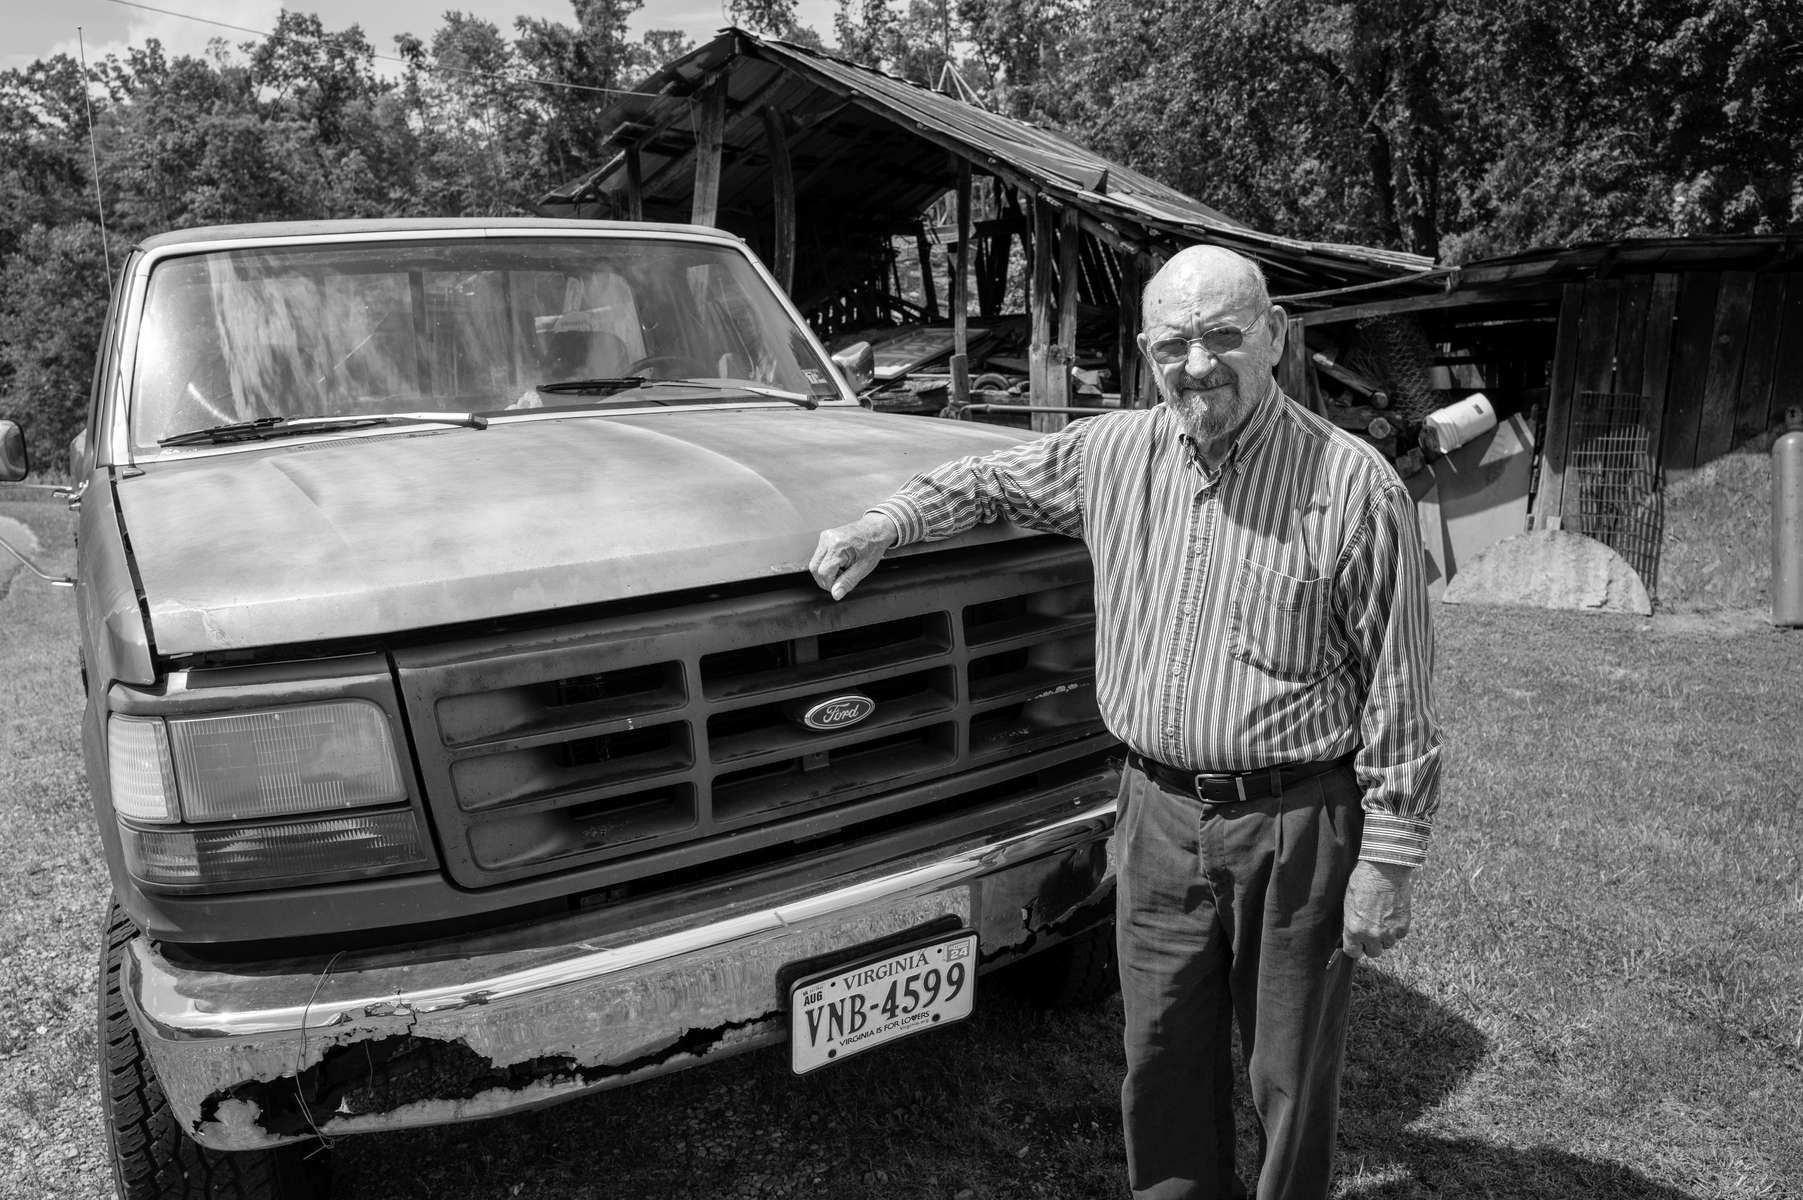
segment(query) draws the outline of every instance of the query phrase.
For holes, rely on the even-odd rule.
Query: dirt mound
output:
[[[1663,612],[1703,612],[1770,609],[1771,549],[1771,446],[1776,434],[1770,432],[1695,470],[1668,472],[1664,495],[1664,531],[1657,592],[1658,608]]]

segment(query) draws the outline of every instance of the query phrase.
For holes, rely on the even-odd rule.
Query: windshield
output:
[[[840,399],[828,369],[744,255],[730,247],[673,240],[550,236],[390,241],[219,251],[164,260],[150,277],[132,393],[131,440],[140,451],[181,433],[270,418],[329,418],[391,413],[501,414],[534,408],[718,401],[743,388],[772,390],[810,399]],[[541,385],[601,380],[603,385],[540,389]]]

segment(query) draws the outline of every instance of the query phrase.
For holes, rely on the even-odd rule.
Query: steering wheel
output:
[[[628,375],[649,375],[655,378],[681,378],[711,374],[706,369],[699,366],[696,360],[680,354],[655,354],[642,357],[628,364],[623,371]]]

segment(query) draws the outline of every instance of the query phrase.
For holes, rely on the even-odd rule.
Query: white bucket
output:
[[[1423,422],[1419,435],[1420,444],[1425,453],[1443,455],[1449,453],[1496,426],[1498,422],[1494,407],[1483,393],[1477,392],[1451,405],[1431,413]]]

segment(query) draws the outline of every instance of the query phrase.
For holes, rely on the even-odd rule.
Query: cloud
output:
[[[126,16],[124,30],[102,40],[84,29],[86,58],[92,66],[110,54],[123,58],[130,48],[142,48],[151,37],[159,40],[170,58],[186,55],[205,57],[213,39],[222,39],[235,52],[239,43],[257,40],[260,32],[274,28],[282,7],[279,0],[177,0],[184,13],[156,12],[134,7],[119,8]],[[78,38],[72,35],[55,43],[44,57],[62,53],[77,57],[79,48]]]

